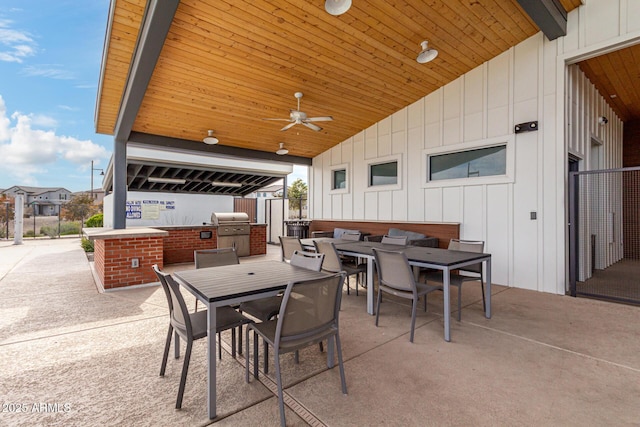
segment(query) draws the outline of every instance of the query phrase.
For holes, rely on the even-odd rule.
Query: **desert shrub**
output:
[[[34,231],[32,229],[24,231],[23,236],[24,237],[34,237]]]
[[[50,237],[51,238],[56,238],[58,235],[58,229],[57,225],[55,226],[42,226],[40,229],[40,234],[42,234]]]
[[[40,234],[50,236],[48,237],[54,238],[58,236],[58,231],[61,236],[64,235],[80,235],[80,223],[76,221],[74,222],[61,222],[58,226],[58,224],[43,226],[40,229]]]
[[[86,223],[86,227],[103,227],[103,213],[99,213],[94,215],[87,219]]]
[[[81,246],[85,252],[94,252],[94,242],[84,237],[83,237],[81,241]]]
[[[65,222],[61,223],[60,230],[60,235],[70,235],[79,234],[81,229],[80,226],[80,222],[78,221],[72,221],[70,222]]]

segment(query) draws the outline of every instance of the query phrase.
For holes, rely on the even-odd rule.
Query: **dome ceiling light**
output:
[[[438,56],[438,51],[434,49],[428,47],[428,41],[424,40],[421,44],[422,50],[417,57],[416,60],[419,63],[426,63],[431,61]]]
[[[213,134],[213,130],[208,130],[208,136],[206,136],[203,140],[204,143],[211,145],[217,144],[219,142],[218,138],[214,137]]]
[[[330,14],[336,16],[343,14],[348,11],[352,4],[352,0],[326,0],[325,5],[325,10]]]
[[[284,155],[288,154],[289,151],[285,148],[284,149],[284,144],[285,143],[281,142],[279,143],[280,147],[276,152],[276,154],[280,155]]]

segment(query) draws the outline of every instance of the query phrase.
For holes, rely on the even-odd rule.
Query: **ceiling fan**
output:
[[[298,105],[296,110],[290,110],[290,119],[272,118],[266,118],[262,120],[284,121],[291,122],[283,127],[280,131],[284,131],[289,129],[295,125],[301,124],[315,131],[321,131],[322,128],[312,122],[332,121],[334,119],[330,116],[312,117],[307,117],[307,113],[300,111],[300,100],[303,95],[301,92],[296,92],[294,95],[297,100]]]

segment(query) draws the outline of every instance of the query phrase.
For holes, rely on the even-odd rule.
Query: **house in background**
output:
[[[95,205],[99,205],[103,203],[103,200],[105,196],[105,192],[102,188],[98,189],[94,188],[92,191],[88,190],[81,191],[72,193],[72,197],[74,197],[80,195],[84,195],[88,196],[93,199],[93,204]]]
[[[25,195],[25,207],[33,207],[34,215],[54,216],[59,214],[62,205],[71,199],[71,192],[65,188],[57,187],[40,187],[14,186],[0,192],[14,199],[17,194],[21,194]]]
[[[270,185],[260,189],[246,197],[260,198],[264,199],[273,198],[282,198],[283,186],[282,184],[273,184],[275,185]]]

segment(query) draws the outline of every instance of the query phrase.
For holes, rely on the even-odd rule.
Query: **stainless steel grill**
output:
[[[231,212],[229,213],[212,213],[211,218],[211,223],[217,227],[218,244],[218,248],[229,247],[235,247],[237,252],[238,256],[250,256],[250,224],[248,215],[243,212]]]

